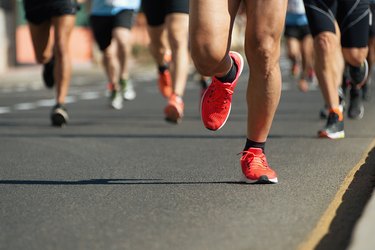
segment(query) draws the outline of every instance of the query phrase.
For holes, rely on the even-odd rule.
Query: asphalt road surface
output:
[[[374,174],[375,152],[372,148],[375,136],[375,100],[365,103],[365,117],[360,121],[345,119],[346,138],[336,141],[316,138],[316,133],[326,123],[318,117],[323,101],[316,87],[308,93],[299,92],[284,62],[283,67],[284,82],[282,96],[266,148],[269,163],[278,173],[279,183],[275,185],[247,185],[240,182],[239,154],[245,143],[246,117],[245,91],[249,72],[246,68],[235,93],[231,115],[226,124],[220,131],[214,132],[205,129],[200,121],[199,108],[200,89],[195,79],[190,78],[185,96],[185,117],[180,125],[164,122],[163,111],[166,102],[157,91],[155,69],[133,76],[138,98],[125,104],[122,111],[111,110],[104,92],[105,78],[101,69],[90,70],[74,75],[67,105],[70,117],[68,126],[61,128],[50,127],[49,114],[53,101],[53,91],[41,88],[39,71],[0,78],[0,249],[149,249],[172,250],[213,249],[218,250],[239,249],[294,249],[315,246],[319,249],[345,249],[350,242],[353,227],[374,187]],[[324,234],[324,225],[330,232]]]

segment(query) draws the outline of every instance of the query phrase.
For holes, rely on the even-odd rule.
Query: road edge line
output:
[[[365,150],[357,164],[353,167],[345,177],[343,182],[339,188],[333,199],[323,214],[319,219],[316,225],[303,242],[298,245],[297,250],[306,250],[315,249],[318,244],[322,239],[329,231],[329,228],[332,222],[336,215],[336,212],[342,203],[344,194],[345,194],[348,188],[352,182],[356,173],[360,168],[361,166],[365,164],[367,158],[369,153],[375,146],[375,138],[373,138],[366,150]]]

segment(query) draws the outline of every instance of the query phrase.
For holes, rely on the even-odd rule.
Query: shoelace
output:
[[[251,166],[254,168],[257,168],[268,169],[269,167],[264,155],[258,156],[251,152],[247,151],[243,151],[237,154],[238,155],[242,154],[241,160],[244,159],[246,159],[247,164],[246,164],[248,169],[250,169],[250,163],[255,163]]]
[[[226,104],[230,98],[234,91],[229,88],[225,87],[225,85],[221,86],[214,86],[209,90],[208,97],[209,97],[208,102],[213,103],[214,103],[215,107],[218,108],[222,108],[220,109],[226,108],[226,106],[222,104]],[[217,84],[222,84],[220,83],[219,83]]]

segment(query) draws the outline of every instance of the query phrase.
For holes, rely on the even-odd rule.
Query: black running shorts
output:
[[[78,7],[76,0],[23,0],[24,7],[25,11],[25,16],[27,20],[31,23],[36,24],[40,24],[45,21],[49,20],[53,17],[65,15],[73,15],[77,13]]]
[[[175,13],[184,13],[189,14],[189,0],[142,0],[142,11],[144,12],[149,26],[157,26],[161,25],[165,22],[165,18],[168,14]]]
[[[286,25],[284,31],[284,36],[288,38],[295,38],[299,40],[300,41],[304,39],[307,36],[311,34],[310,30],[308,25],[304,25],[300,26],[296,25]]]
[[[341,43],[344,48],[348,48],[357,47],[357,48],[366,47],[368,42],[369,28],[369,0],[304,0],[306,12],[308,19],[311,32],[314,37],[320,33],[328,31],[329,32],[335,33],[335,28],[334,21],[336,18],[341,31]]]
[[[101,51],[103,51],[110,45],[112,38],[112,33],[113,29],[117,27],[121,27],[131,29],[134,23],[135,15],[136,14],[134,10],[124,10],[113,16],[102,16],[90,15],[90,23],[93,31],[94,37]]]

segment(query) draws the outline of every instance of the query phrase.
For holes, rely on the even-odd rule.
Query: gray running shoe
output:
[[[339,108],[341,112],[344,112],[346,108],[345,93],[343,89],[344,88],[339,87],[338,91],[339,97]],[[320,114],[319,112],[320,119],[327,119],[329,114],[329,111],[327,105],[325,105],[322,109],[321,107]]]
[[[344,128],[344,121],[339,121],[339,115],[334,112],[330,112],[327,119],[327,122],[324,128],[318,131],[318,136],[321,138],[338,139],[343,138],[345,137]]]

